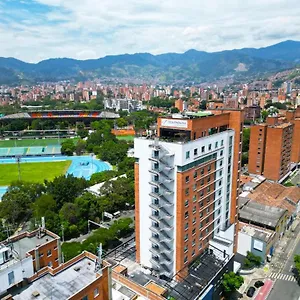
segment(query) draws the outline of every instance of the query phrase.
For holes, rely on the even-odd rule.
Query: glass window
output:
[[[223,150],[220,151],[220,156],[223,156]]]
[[[208,150],[210,151],[212,147],[211,143],[210,145],[209,143]]]
[[[194,183],[193,188],[194,191],[197,190],[197,184],[195,184]]]
[[[202,146],[201,151],[203,154],[205,151],[205,146]]]
[[[202,170],[200,172],[202,176],[204,173],[204,169],[200,169]]]
[[[185,223],[185,230],[189,229],[188,228],[188,223],[189,222]]]
[[[208,176],[207,179],[207,183],[211,182],[210,181],[210,176]]]
[[[194,216],[192,223],[195,224],[196,222],[196,218]]]
[[[98,296],[99,294],[99,290],[100,289],[96,288],[94,290],[94,298]]]
[[[202,247],[202,243],[199,243],[199,251]]]
[[[215,142],[215,148],[218,148],[218,142],[219,141]]]
[[[194,178],[197,178],[197,174],[198,175],[196,170],[194,173]]]
[[[187,263],[188,259],[186,255],[184,258],[184,263]]]
[[[187,151],[186,154],[186,159],[189,159],[190,157],[190,151]]]
[[[185,213],[185,218],[188,218],[189,214],[187,210]]]
[[[196,195],[194,195],[193,198],[193,202],[196,202]]]
[[[195,254],[195,248],[192,252],[192,256],[196,255]]]
[[[200,222],[199,228],[201,229],[203,226],[203,222]]]
[[[196,212],[196,206],[194,206],[193,209],[193,214],[197,213]]]
[[[189,195],[189,188],[186,188],[185,190],[185,194],[186,196]]]
[[[194,149],[194,156],[198,155],[198,149],[196,149],[198,148]]]
[[[221,146],[225,145],[224,144],[224,141],[222,139],[221,141]]]
[[[194,235],[196,233],[195,228],[192,230],[192,235]]]
[[[192,246],[195,246],[195,238],[192,242]]]
[[[185,182],[188,183],[189,181],[189,176],[186,176],[185,178]]]
[[[204,217],[203,216],[203,212],[200,212],[200,218]]]
[[[15,283],[15,280],[14,271],[12,271],[8,273],[8,281],[9,285],[11,285]]]
[[[184,248],[184,252],[185,254],[188,250],[188,248],[187,244]]]
[[[207,170],[210,171],[211,169],[211,165],[208,165]]]
[[[52,255],[51,250],[50,248],[48,251],[47,249],[47,255],[48,257]]]
[[[189,200],[187,200],[189,199],[185,200],[185,206],[186,208],[189,204]]]
[[[185,234],[185,236],[184,240],[187,241],[188,239],[188,234]]]

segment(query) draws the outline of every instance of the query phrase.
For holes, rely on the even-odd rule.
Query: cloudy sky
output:
[[[148,52],[155,54],[167,52],[183,52],[191,48],[199,50],[214,51],[237,48],[265,46],[288,39],[300,40],[300,6],[298,0],[253,0],[249,1],[235,0],[212,0],[208,1],[198,0],[0,0],[0,56],[9,57],[15,57],[30,62],[35,62],[52,57],[70,57],[78,59],[96,58],[114,54]]]

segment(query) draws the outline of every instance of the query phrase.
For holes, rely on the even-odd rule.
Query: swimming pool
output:
[[[111,170],[112,168],[110,164],[97,159],[93,156],[57,156],[53,157],[22,157],[20,163],[37,162],[55,162],[60,161],[71,160],[72,162],[66,174],[71,174],[76,177],[80,178],[82,177],[88,180],[91,178],[92,174],[100,172],[107,170]],[[16,158],[0,158],[0,164],[5,164],[16,163]],[[9,187],[0,186],[0,200],[8,188]]]

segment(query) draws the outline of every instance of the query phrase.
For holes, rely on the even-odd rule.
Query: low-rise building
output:
[[[53,233],[45,229],[40,228],[32,232],[27,232],[11,237],[0,244],[0,295],[6,293],[8,290],[16,285],[22,284],[24,280],[26,280],[31,277],[42,268],[47,267],[51,267],[55,268],[59,266],[61,262],[61,256],[60,237]]]

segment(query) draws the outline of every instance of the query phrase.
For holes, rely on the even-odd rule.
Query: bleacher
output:
[[[61,147],[56,145],[57,146],[50,146],[40,147],[36,146],[28,147],[18,147],[4,148],[0,148],[0,157],[4,158],[5,157],[26,156],[54,156],[61,155]]]

